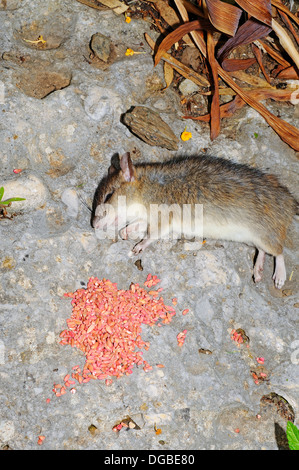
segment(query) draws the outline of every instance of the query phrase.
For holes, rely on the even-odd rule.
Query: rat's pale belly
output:
[[[219,239],[245,243],[256,245],[256,237],[251,230],[243,225],[235,223],[215,223],[207,222],[203,221],[203,229],[202,234],[204,238]]]

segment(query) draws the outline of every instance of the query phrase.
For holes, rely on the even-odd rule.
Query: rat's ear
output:
[[[122,173],[124,178],[126,182],[131,182],[135,180],[135,170],[134,166],[130,157],[130,152],[125,152],[127,153],[123,154],[120,160],[120,165]]]
[[[117,172],[118,171],[113,164],[111,164],[108,170],[108,175],[110,176]]]
[[[110,176],[114,174],[120,170],[119,154],[114,154],[111,159],[111,163],[109,168],[108,171],[108,175]]]

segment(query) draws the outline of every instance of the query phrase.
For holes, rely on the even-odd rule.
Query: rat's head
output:
[[[119,163],[120,167],[118,170],[112,163],[109,168],[108,173],[101,181],[97,190],[96,195],[92,221],[92,225],[95,229],[102,230],[113,229],[123,227],[133,220],[137,215],[136,210],[134,206],[140,203],[138,187],[138,181],[136,177],[136,171],[128,152],[120,158]]]

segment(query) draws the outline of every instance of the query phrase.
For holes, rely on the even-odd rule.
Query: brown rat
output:
[[[287,188],[280,184],[276,177],[243,164],[237,164],[224,159],[205,156],[183,158],[161,163],[141,163],[134,165],[128,152],[120,158],[120,169],[116,169],[114,165],[109,166],[108,174],[100,183],[95,196],[92,224],[96,231],[104,231],[110,228],[119,231],[122,238],[141,236],[142,240],[134,246],[132,252],[137,255],[156,239],[169,237],[173,232],[186,236],[194,236],[194,225],[198,230],[200,235],[206,238],[219,239],[242,242],[253,245],[259,250],[254,267],[254,282],[260,282],[266,253],[275,256],[275,269],[273,277],[276,288],[282,288],[286,278],[286,273],[283,255],[283,248],[288,229],[295,215],[299,213],[299,205]],[[152,217],[153,208],[157,213],[157,209],[166,208],[165,217],[158,221]],[[182,209],[193,218],[193,229],[183,220]]]

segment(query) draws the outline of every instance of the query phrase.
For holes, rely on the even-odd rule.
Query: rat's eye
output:
[[[107,194],[105,198],[104,203],[108,202],[111,197],[112,197],[113,193],[114,192],[111,192]]]

